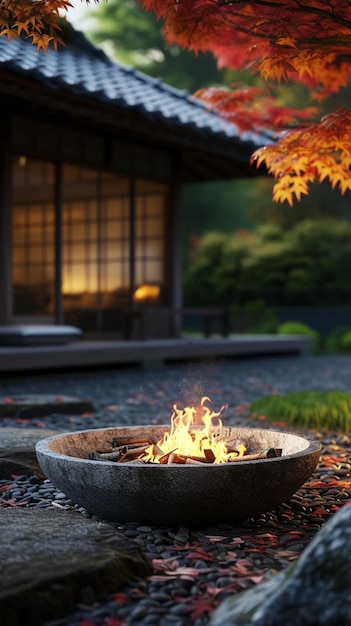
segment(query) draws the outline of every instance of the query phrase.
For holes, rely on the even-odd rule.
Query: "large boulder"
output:
[[[318,533],[296,562],[286,570],[266,580],[256,587],[225,600],[213,613],[209,626],[345,626],[351,623],[351,505],[346,505],[329,520]]]

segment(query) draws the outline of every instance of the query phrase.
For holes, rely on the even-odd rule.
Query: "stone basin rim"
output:
[[[78,436],[82,434],[86,435],[91,433],[102,434],[107,431],[133,431],[138,430],[142,431],[160,429],[169,430],[169,424],[160,424],[156,426],[154,425],[122,427],[107,427],[95,429],[87,429],[76,431],[71,431],[57,434],[41,440],[35,446],[36,451],[43,453],[48,456],[67,460],[72,463],[87,464],[97,466],[114,466],[120,471],[131,471],[133,468],[163,471],[167,471],[171,468],[177,468],[177,471],[197,470],[216,471],[226,468],[240,467],[260,463],[281,463],[289,459],[299,458],[321,450],[322,446],[318,440],[310,439],[300,434],[270,429],[259,429],[247,427],[238,427],[232,426],[224,427],[224,430],[246,432],[255,433],[259,437],[260,433],[268,434],[266,433],[278,434],[288,438],[293,437],[300,440],[306,444],[304,448],[296,452],[287,454],[283,454],[279,457],[250,460],[241,460],[240,462],[224,463],[217,464],[213,463],[205,463],[199,465],[146,463],[142,465],[130,463],[128,464],[119,463],[114,461],[97,459],[91,459],[74,456],[55,451],[50,446],[53,442],[74,436]]]

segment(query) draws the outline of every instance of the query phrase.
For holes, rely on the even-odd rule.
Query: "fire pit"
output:
[[[195,422],[190,429],[192,433],[205,433],[217,443],[224,442],[229,455],[228,459],[215,461],[213,451],[208,452],[208,436],[202,438],[206,443],[201,456],[184,454],[171,448],[175,443],[170,439],[169,426],[143,426],[95,429],[57,435],[40,441],[36,446],[38,461],[45,475],[74,502],[101,518],[122,523],[133,521],[145,524],[176,526],[180,524],[201,527],[238,521],[269,510],[288,500],[312,474],[318,462],[321,447],[319,443],[294,434],[264,429],[207,426],[207,430]],[[169,450],[165,453],[165,441],[169,443]],[[155,451],[160,453],[156,459]]]

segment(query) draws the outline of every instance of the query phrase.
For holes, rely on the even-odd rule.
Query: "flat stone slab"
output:
[[[96,411],[93,404],[87,399],[61,395],[35,394],[37,395],[18,395],[4,396],[0,397],[0,417],[8,416],[27,417],[43,417],[54,413],[63,414],[79,414]]]
[[[42,477],[44,476],[38,464],[35,449],[35,445],[40,440],[58,434],[58,431],[49,429],[29,428],[6,428],[0,428],[0,479],[4,478],[8,478],[13,474],[30,474],[35,473]]]
[[[109,524],[94,522],[73,511],[59,511],[0,507],[0,561],[1,565],[0,588],[0,606],[1,624],[12,626],[39,626],[49,620],[57,619],[78,603],[93,604],[100,596],[115,592],[133,577],[145,577],[151,574],[151,566],[138,544],[126,538]]]

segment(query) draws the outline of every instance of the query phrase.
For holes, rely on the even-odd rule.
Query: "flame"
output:
[[[171,419],[171,430],[165,433],[156,445],[152,445],[147,448],[142,458],[146,462],[160,462],[161,457],[173,452],[181,456],[195,458],[204,462],[208,461],[205,452],[210,450],[214,458],[213,463],[225,463],[238,456],[243,456],[246,450],[244,444],[239,444],[235,451],[228,449],[224,441],[220,439],[219,434],[223,427],[220,416],[226,407],[222,407],[218,412],[212,411],[204,404],[211,400],[207,397],[202,397],[199,408],[189,407],[180,409],[174,404]],[[217,421],[215,434],[210,432],[214,425],[213,420]]]

